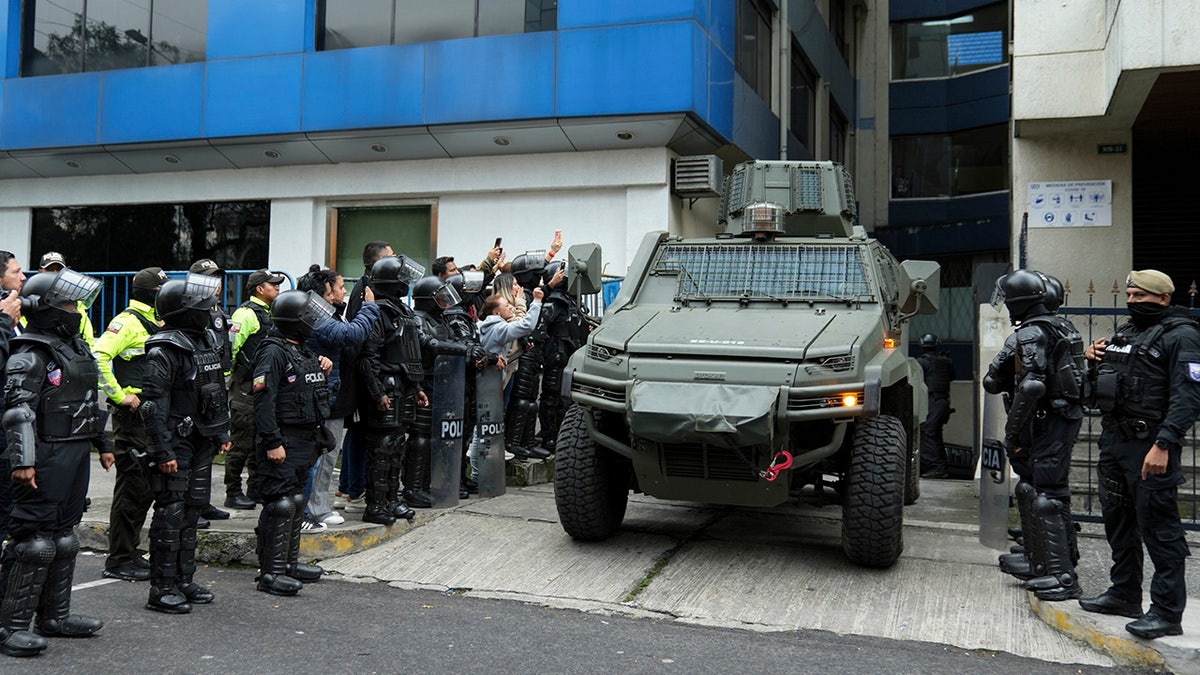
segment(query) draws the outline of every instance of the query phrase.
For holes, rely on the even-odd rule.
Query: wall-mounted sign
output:
[[[1111,154],[1126,154],[1127,150],[1127,145],[1123,143],[1117,143],[1113,144],[1099,144],[1097,147],[1098,154],[1102,155]]]
[[[1110,180],[1037,182],[1028,184],[1028,222],[1030,227],[1106,227],[1112,225],[1112,193]]]

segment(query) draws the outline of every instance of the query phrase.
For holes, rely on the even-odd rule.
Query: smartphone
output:
[[[501,246],[502,241],[502,237],[497,237],[494,244],[493,248],[500,248]]]

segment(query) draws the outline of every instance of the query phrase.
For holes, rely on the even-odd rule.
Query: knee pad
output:
[[[54,542],[40,533],[36,533],[25,539],[14,542],[11,546],[12,556],[17,562],[34,565],[49,565],[53,560],[56,554],[56,547]]]
[[[264,512],[271,517],[280,518],[292,518],[296,512],[296,504],[290,496],[286,496],[281,498],[271,501],[264,505]]]
[[[289,496],[294,505],[294,513],[303,513],[309,501],[307,497],[302,493],[296,493]]]
[[[55,549],[55,558],[59,559],[76,557],[80,549],[80,541],[72,528],[56,534],[53,541]]]

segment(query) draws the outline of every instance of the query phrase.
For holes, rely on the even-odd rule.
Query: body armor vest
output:
[[[552,291],[546,299],[546,305],[553,305],[553,310],[549,313],[554,317],[545,327],[546,332],[549,337],[567,342],[571,345],[573,351],[581,346],[586,342],[588,334],[588,327],[574,298],[562,292]]]
[[[1095,389],[1095,404],[1104,414],[1125,418],[1139,418],[1154,424],[1161,422],[1165,417],[1169,401],[1170,368],[1166,353],[1161,350],[1161,337],[1168,331],[1181,325],[1194,324],[1190,319],[1178,317],[1166,317],[1159,323],[1141,332],[1131,323],[1122,324],[1105,349],[1104,357],[1096,370]]]
[[[443,316],[445,321],[450,328],[454,339],[467,342],[480,343],[480,335],[477,324],[465,309],[456,306],[446,310]]]
[[[419,335],[422,320],[406,305],[385,300],[378,303],[381,309],[381,321],[388,323],[387,335],[380,349],[380,371],[385,375],[400,375],[412,383],[420,383],[424,378],[424,372]]]
[[[177,378],[171,383],[169,420],[174,425],[187,416],[191,418],[198,433],[208,437],[217,436],[228,428],[230,417],[219,345],[210,331],[198,335],[175,329],[161,331],[147,340],[147,350],[158,345],[175,349],[189,366],[189,375],[185,378]]]
[[[930,394],[935,396],[944,397],[949,395],[952,378],[952,367],[949,358],[930,352],[921,355],[917,360],[922,367],[925,383]]]
[[[426,312],[416,311],[416,316],[421,320],[421,330],[425,336],[441,341],[449,341],[457,339],[450,326],[442,318],[436,317]],[[422,365],[425,373],[432,377],[437,354],[432,348],[422,347],[421,352]]]
[[[24,344],[38,344],[50,354],[46,375],[48,386],[43,385],[37,411],[37,432],[40,439],[48,441],[63,441],[93,438],[103,432],[107,417],[99,401],[99,372],[94,358],[84,345],[80,352],[72,348],[71,342],[40,333],[25,333],[11,340],[14,347]],[[76,335],[70,340],[83,340]]]
[[[1045,382],[1047,388],[1046,395],[1048,399],[1064,399],[1076,404],[1085,398],[1086,368],[1083,339],[1073,325],[1066,319],[1057,315],[1042,315],[1022,321],[1022,327],[1033,325],[1043,326],[1051,336],[1053,341],[1048,358],[1048,369]]]
[[[330,395],[326,375],[320,366],[317,355],[290,342],[278,335],[271,335],[263,339],[262,347],[269,345],[282,351],[287,359],[284,375],[280,380],[276,403],[277,422],[281,425],[311,427],[321,424],[330,414]]]
[[[145,356],[144,352],[129,359],[117,357],[111,360],[113,374],[122,387],[129,387],[142,388],[145,378]],[[151,337],[161,329],[153,322],[147,319],[141,314],[131,309],[127,309],[119,315],[129,316],[137,320]]]
[[[257,349],[273,324],[269,313],[262,305],[248,300],[239,306],[251,309],[254,313],[259,324],[259,330],[248,337],[239,350],[234,367],[248,383],[250,378],[250,374],[254,367],[254,362]]]

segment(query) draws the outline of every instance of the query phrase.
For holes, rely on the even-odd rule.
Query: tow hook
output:
[[[759,476],[769,482],[773,482],[777,478],[779,473],[791,467],[793,459],[792,455],[786,450],[782,450],[774,455],[772,462],[768,468],[759,472]]]

